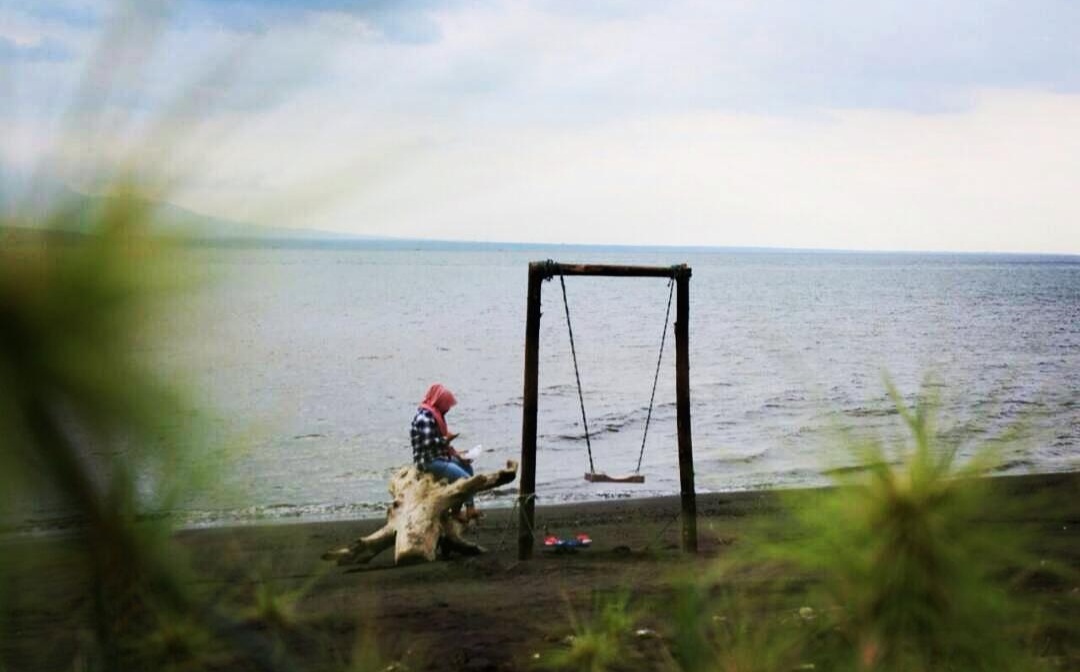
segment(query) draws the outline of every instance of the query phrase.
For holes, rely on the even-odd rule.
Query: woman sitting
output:
[[[436,383],[430,386],[412,421],[410,435],[414,462],[418,468],[432,474],[437,478],[453,482],[473,475],[471,461],[459,454],[451,443],[459,434],[449,432],[445,416],[456,403],[454,395],[441,384]],[[463,523],[480,517],[471,497],[465,502],[465,512],[462,516],[459,510],[453,514]]]

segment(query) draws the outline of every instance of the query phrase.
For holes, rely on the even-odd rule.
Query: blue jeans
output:
[[[423,470],[451,483],[462,478],[467,478],[473,475],[473,470],[471,465],[460,462],[456,460],[444,458],[438,458],[422,465]],[[467,507],[472,508],[474,504],[473,498],[471,497],[464,502]]]

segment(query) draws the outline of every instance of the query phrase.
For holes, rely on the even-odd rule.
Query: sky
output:
[[[1070,0],[838,1],[783,0],[686,2],[291,0],[214,0],[115,2],[100,0],[0,0],[0,165],[11,184],[27,175],[46,176],[92,192],[101,176],[124,168],[153,173],[168,185],[167,200],[201,213],[245,222],[374,236],[522,242],[904,250],[1080,253],[1080,3]]]

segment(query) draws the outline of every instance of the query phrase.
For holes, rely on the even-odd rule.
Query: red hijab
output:
[[[457,404],[456,399],[450,391],[441,384],[436,383],[430,386],[419,408],[427,410],[432,414],[443,436],[447,436],[449,433],[444,414]]]

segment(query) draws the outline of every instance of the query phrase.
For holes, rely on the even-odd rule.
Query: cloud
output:
[[[1080,42],[1071,34],[1080,21],[1080,4],[1055,0],[986,3],[979,0],[803,3],[796,0],[646,3],[511,2],[507,0],[447,3],[332,0],[193,0],[181,4],[138,60],[139,77],[112,77],[119,88],[100,103],[104,118],[190,123],[194,135],[207,131],[213,142],[189,144],[206,162],[181,196],[188,207],[234,218],[392,235],[506,239],[971,249],[1080,249],[1067,231],[1078,216],[1060,182],[1080,179],[1062,147],[1080,155],[1070,114],[1078,113]],[[7,56],[20,95],[19,138],[0,137],[0,150],[25,162],[51,135],[38,121],[80,72],[103,27],[75,28],[58,14],[69,3],[96,16],[112,3],[49,2],[37,14],[0,27],[9,53],[53,39],[77,52],[74,59],[50,64]],[[329,174],[343,190],[333,212],[288,211],[289,221],[272,221],[246,204],[287,198],[292,184],[318,183]],[[135,146],[117,124],[91,139],[106,148]],[[218,78],[214,63],[238,55],[237,66]],[[0,4],[0,20],[18,12]]]
[[[73,59],[75,53],[63,43],[55,39],[47,38],[32,44],[21,44],[0,35],[0,62],[6,61],[39,62],[61,62]]]
[[[384,0],[194,0],[182,10],[183,21],[216,23],[239,32],[264,33],[292,22],[305,20],[317,15],[337,15],[362,20],[370,27],[372,36],[389,41],[410,44],[424,44],[436,41],[441,37],[437,23],[429,16],[435,8],[451,6],[444,3]]]
[[[259,48],[258,89],[275,95],[243,96],[273,105],[303,77],[305,86],[362,88],[373,101],[407,115],[444,107],[499,123],[508,118],[542,119],[552,123],[577,123],[654,112],[707,109],[771,115],[812,114],[824,108],[901,109],[933,114],[966,108],[976,90],[1009,88],[1067,93],[1080,91],[1080,44],[1073,27],[1080,24],[1080,3],[1064,0],[1013,2],[897,0],[870,3],[836,0],[808,3],[799,0],[645,3],[513,2],[506,0],[437,3],[427,0],[190,0],[176,3],[166,38],[169,58],[156,76],[156,81],[183,81],[193,56],[229,50],[228,43]],[[100,16],[118,3],[46,0],[33,11],[41,17]],[[314,67],[307,53],[338,49],[339,58]]]
[[[599,110],[701,108],[786,114],[826,107],[902,109],[929,112],[956,110],[970,103],[970,92],[985,88],[1024,88],[1068,92],[1080,91],[1080,40],[1075,40],[1075,26],[1080,25],[1080,3],[1055,0],[1007,3],[959,0],[945,4],[918,0],[875,2],[777,0],[772,2],[660,3],[631,12],[624,7],[610,13],[565,10],[565,6],[509,4],[444,15],[444,42],[459,43],[465,37],[478,47],[470,56],[475,62],[515,64],[520,94],[539,97],[544,108],[565,104],[570,114],[596,114]]]
[[[102,0],[35,0],[28,2],[21,0],[0,0],[0,10],[15,11],[25,16],[70,27],[81,28],[94,28],[99,26],[103,18],[102,9],[104,5]]]
[[[970,110],[945,114],[849,109],[810,119],[701,111],[639,117],[580,127],[523,124],[500,130],[452,119],[418,126],[406,120],[349,119],[310,99],[277,111],[263,122],[269,128],[302,127],[306,132],[270,141],[254,128],[235,135],[203,183],[188,183],[182,203],[239,219],[378,235],[516,241],[761,246],[867,249],[1057,252],[1080,253],[1080,206],[1072,195],[1080,175],[1080,96],[991,90],[978,93]],[[261,175],[260,191],[223,190],[220,178]],[[328,181],[332,187],[318,209],[304,201],[304,186]],[[298,199],[272,211],[256,206],[270,194],[290,194],[290,184]]]

